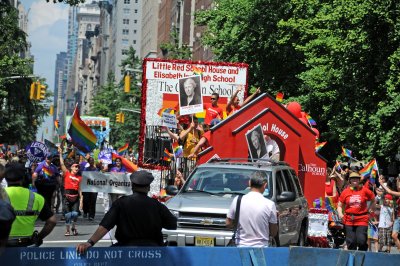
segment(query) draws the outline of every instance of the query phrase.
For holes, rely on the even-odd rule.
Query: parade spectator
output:
[[[258,89],[251,95],[244,100],[243,103],[240,103],[240,99],[237,97],[238,93],[243,91],[243,85],[239,85],[237,89],[233,94],[228,103],[226,107],[226,113],[229,115],[227,116],[231,115],[237,111],[252,100],[253,98],[261,92],[260,88],[256,88]]]
[[[222,108],[218,106],[219,94],[217,93],[212,93],[211,98],[211,104],[205,103],[204,105],[203,103],[203,108],[206,110],[204,124],[210,125],[211,121],[214,119],[223,119],[223,112]]]
[[[115,161],[115,166],[111,167],[110,172],[121,173],[126,173],[127,171],[127,170],[123,164],[122,166],[122,161],[120,158],[116,158]],[[115,201],[121,196],[122,196],[122,194],[114,193],[110,193],[108,194],[109,198],[109,209]]]
[[[204,133],[197,144],[192,151],[192,153],[187,157],[190,159],[195,157],[200,150],[200,149],[204,149],[210,146],[211,140],[211,134],[210,127],[214,126],[219,123],[220,120],[216,119],[214,119],[210,125],[210,126],[206,124],[203,124]]]
[[[173,230],[177,229],[177,218],[169,211],[167,207],[155,199],[148,197],[147,195],[150,189],[150,185],[154,179],[153,174],[142,170],[132,173],[130,177],[132,185],[133,194],[119,198],[112,206],[102,220],[99,226],[95,232],[86,243],[82,243],[77,246],[77,252],[82,253],[99,241],[106,233],[116,226],[115,238],[119,241],[114,246],[163,246],[162,228]]]
[[[48,155],[43,162],[38,165],[34,172],[32,176],[32,187],[37,189],[37,192],[45,198],[45,202],[51,209],[52,205],[52,199],[57,187],[57,185],[60,181],[58,168],[52,163],[53,155]]]
[[[328,167],[326,172],[325,191],[325,197],[331,197],[335,199],[335,202],[338,197],[338,195],[337,191],[334,171],[330,168]]]
[[[177,169],[174,180],[174,187],[175,185],[178,189],[179,190],[181,189],[185,182],[185,180],[183,174],[183,170],[184,169],[180,168],[178,169]]]
[[[379,215],[379,211],[377,208],[374,212],[370,212],[369,216],[368,231],[368,242],[367,240],[368,247],[368,251],[377,252],[378,252],[379,248],[378,239],[378,233]],[[372,242],[374,243],[374,247],[372,247]]]
[[[72,235],[79,235],[75,225],[79,214],[79,210],[82,209],[83,200],[82,193],[80,188],[82,177],[79,175],[80,167],[78,163],[73,163],[71,166],[71,170],[68,170],[64,163],[64,160],[62,156],[62,150],[59,146],[60,161],[60,165],[62,172],[63,170],[65,196],[64,199],[64,208],[63,212],[65,217],[65,221],[66,229],[65,236],[70,236],[72,231]]]
[[[249,183],[251,191],[242,197],[240,210],[239,221],[234,221],[235,217],[236,207],[238,197],[235,198],[230,206],[226,220],[226,224],[228,228],[233,228],[234,222],[238,222],[235,242],[237,246],[268,247],[270,236],[274,237],[278,234],[277,215],[276,207],[274,202],[264,197],[263,194],[268,186],[267,181],[267,176],[262,171],[257,171],[252,174]]]
[[[394,220],[394,214],[393,207],[391,203],[393,199],[391,195],[387,193],[384,197],[384,201],[382,205],[380,207],[380,212],[378,229],[379,241],[379,251],[380,253],[385,245],[387,248],[386,252],[390,253],[391,247],[391,243],[392,227]]]
[[[2,249],[6,246],[7,242],[12,226],[13,223],[16,218],[16,216],[13,207],[7,202],[1,199],[0,200],[0,256],[2,252]]]
[[[278,145],[276,141],[272,139],[269,135],[264,132],[264,136],[266,144],[267,153],[265,157],[264,155],[264,158],[267,158],[273,161],[279,161],[280,159],[280,150]]]
[[[346,240],[347,248],[350,250],[361,250],[365,251],[368,249],[367,240],[367,236],[369,215],[369,211],[375,211],[375,197],[373,192],[364,187],[360,187],[360,181],[361,177],[358,172],[352,172],[349,176],[349,186],[340,194],[337,210],[340,219],[343,219],[343,223],[345,226]],[[371,201],[369,209],[366,202]],[[345,209],[343,214],[343,205]]]
[[[187,157],[191,154],[192,154],[195,147],[198,143],[204,132],[199,129],[198,118],[194,116],[192,121],[187,129],[182,131],[179,136],[179,140],[180,139],[183,146],[183,157]]]
[[[24,165],[17,163],[11,163],[6,166],[5,177],[9,186],[6,188],[7,196],[5,201],[10,203],[16,213],[16,218],[12,225],[11,231],[7,243],[7,247],[25,247],[33,245],[39,246],[43,243],[43,239],[53,230],[56,224],[56,218],[47,204],[45,204],[45,199],[39,194],[35,193],[24,187],[28,182]],[[39,233],[34,232],[36,219],[38,218],[46,222]]]
[[[83,207],[82,205],[83,213],[83,218],[89,218],[87,219],[91,221],[94,220],[95,215],[96,211],[96,204],[98,192],[82,192],[83,198]],[[82,170],[85,171],[95,171],[95,172],[99,171],[95,164],[95,162],[93,157],[89,157],[88,160],[88,165]]]
[[[190,105],[196,105],[201,104],[201,92],[193,78],[189,78],[185,80],[183,84],[183,88],[180,89],[180,106],[182,107]]]
[[[399,252],[400,250],[400,242],[399,238],[400,226],[400,198],[399,198],[396,203],[397,210],[395,210],[396,218],[393,225],[392,232],[392,237],[397,248]],[[397,191],[391,190],[388,186],[384,184],[384,180],[380,175],[379,179],[379,183],[380,183],[382,188],[389,194],[393,196],[400,197],[400,179],[398,176],[396,181]]]
[[[5,171],[5,165],[4,165],[0,163],[0,199],[5,199],[6,197],[6,192],[4,188],[5,186],[5,181],[3,184],[4,179]]]

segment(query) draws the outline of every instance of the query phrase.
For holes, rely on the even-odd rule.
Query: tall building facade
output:
[[[138,57],[140,57],[141,51],[141,32],[142,28],[141,24],[142,20],[142,1],[136,0],[113,0],[112,5],[111,33],[110,46],[110,70],[115,76],[116,82],[120,82],[124,75],[124,69],[121,69],[121,62],[126,58],[130,45],[134,48]]]
[[[157,51],[157,31],[158,25],[159,5],[159,1],[143,1],[142,12],[142,28],[141,41],[140,58],[152,57],[156,57]]]
[[[65,95],[67,84],[68,63],[67,56],[67,52],[61,52],[56,55],[55,71],[54,88],[54,96],[53,103],[54,107],[53,120],[59,120],[60,124],[58,132],[60,134],[64,134],[64,130],[65,126],[63,119],[59,119],[64,117],[65,105],[66,101],[65,100]]]

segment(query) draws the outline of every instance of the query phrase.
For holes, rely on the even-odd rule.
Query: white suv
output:
[[[174,186],[167,187],[167,193],[175,196],[165,204],[178,219],[178,230],[163,230],[164,239],[172,246],[226,246],[232,236],[232,231],[225,226],[225,219],[232,201],[235,196],[248,193],[250,190],[248,186],[251,174],[257,171],[264,171],[268,177],[268,188],[263,195],[274,201],[279,213],[279,235],[272,242],[274,246],[304,245],[308,228],[308,206],[295,172],[288,164],[281,162],[262,161],[250,162],[246,159],[217,159],[201,165],[197,166],[188,178],[185,184],[179,192]]]

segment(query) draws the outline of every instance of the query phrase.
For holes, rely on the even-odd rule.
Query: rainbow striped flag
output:
[[[174,154],[170,153],[167,149],[166,147],[164,150],[164,156],[163,160],[166,161],[171,161],[171,158],[175,157],[174,156]]]
[[[315,147],[315,152],[317,152],[328,142],[327,141],[323,142],[320,142],[322,143],[316,142]]]
[[[203,70],[202,69],[195,66],[192,67],[193,70],[193,74],[196,75],[202,75],[203,74]]]
[[[80,118],[78,106],[76,106],[70,121],[69,125],[68,134],[70,135],[73,145],[83,152],[87,153],[93,150],[96,146],[97,139],[91,128],[84,123]]]
[[[371,178],[375,179],[377,176],[378,170],[379,172],[378,166],[376,160],[377,159],[373,159],[365,166],[359,171],[360,175],[364,177],[370,176]]]
[[[279,91],[276,95],[276,101],[280,102],[281,103],[282,102],[284,97],[284,93],[280,92]]]
[[[312,126],[316,126],[317,125],[315,121],[316,120],[312,120],[314,119],[307,113],[306,114],[305,112],[306,118],[308,121],[308,123]]]
[[[53,176],[54,173],[53,172],[50,168],[49,169],[45,163],[42,168],[43,173],[45,176],[45,178],[49,178],[49,177]]]
[[[352,151],[347,149],[342,146],[342,152],[341,154],[346,157],[352,158]]]
[[[335,170],[336,168],[336,171],[340,173],[342,170],[341,165],[340,167],[340,162],[336,160],[336,162],[334,168]]]
[[[327,208],[329,212],[334,212],[336,209],[336,207],[332,197],[325,197],[325,204],[326,210]]]
[[[126,143],[126,144],[118,149],[117,152],[119,155],[122,155],[128,150],[129,144],[130,143]]]
[[[163,113],[174,114],[175,110],[171,108],[161,108],[160,110],[159,108],[158,115],[161,116],[162,116]]]
[[[127,170],[127,172],[131,173],[137,171],[138,167],[137,165],[136,165],[131,161],[113,152],[112,155],[112,159],[114,162],[117,158],[121,159],[122,166],[123,164]]]
[[[178,142],[174,142],[173,144],[172,142],[172,146],[174,154],[176,158],[181,157],[182,157],[183,153],[183,149],[182,146],[179,145]]]

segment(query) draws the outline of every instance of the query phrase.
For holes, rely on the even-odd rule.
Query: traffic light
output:
[[[32,82],[30,86],[30,100],[35,100],[36,98],[36,82]]]
[[[116,116],[116,122],[119,123],[124,123],[124,115],[121,111],[121,113],[117,113]]]
[[[57,131],[59,127],[59,120],[56,119],[54,122],[54,124]]]
[[[36,100],[43,100],[45,99],[46,91],[46,86],[41,84],[39,81],[37,82],[36,83]]]
[[[55,106],[51,105],[50,106],[49,114],[52,115],[54,114],[54,107]]]
[[[128,73],[126,76],[125,74],[124,83],[124,91],[125,93],[129,93],[130,91],[130,76]]]

